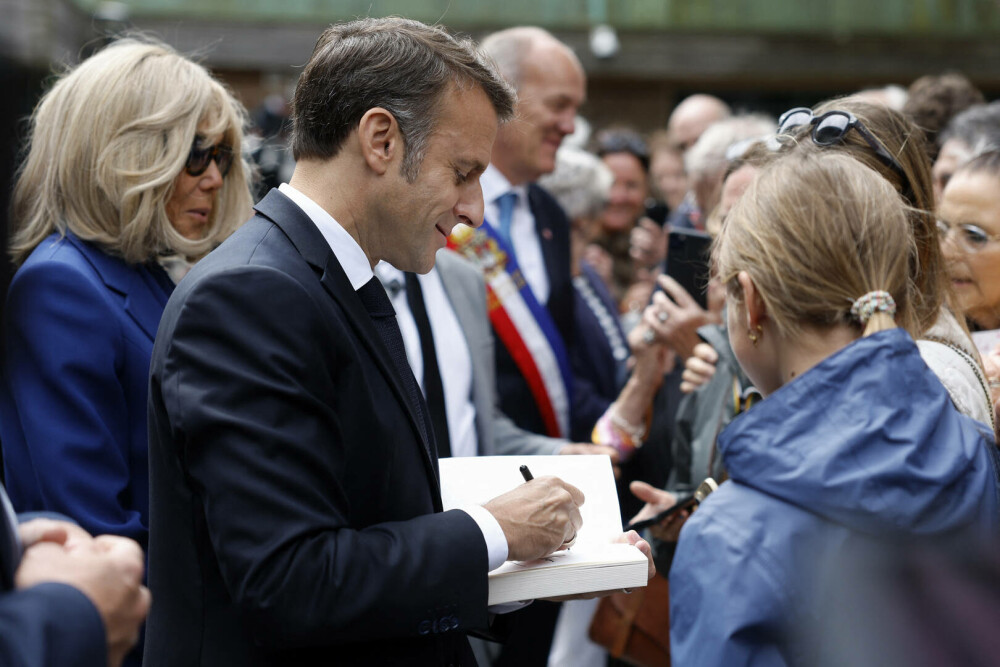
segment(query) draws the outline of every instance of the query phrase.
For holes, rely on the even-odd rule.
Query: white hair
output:
[[[714,173],[725,168],[727,161],[727,150],[733,145],[746,140],[766,137],[775,133],[778,127],[774,119],[764,114],[743,114],[718,121],[710,126],[684,156],[685,169],[690,178],[695,179]]]
[[[596,156],[586,151],[576,148],[564,146],[557,151],[555,168],[553,172],[541,177],[539,184],[551,193],[572,220],[599,214],[607,201],[614,178],[609,168]]]

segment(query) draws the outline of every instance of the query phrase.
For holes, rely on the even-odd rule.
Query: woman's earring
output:
[[[762,325],[758,325],[753,329],[749,329],[747,334],[749,339],[753,346],[757,346],[758,343],[763,333]]]

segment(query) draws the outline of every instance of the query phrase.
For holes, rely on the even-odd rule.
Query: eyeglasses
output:
[[[983,249],[989,242],[1000,240],[1000,236],[992,235],[976,225],[965,223],[952,224],[940,219],[937,222],[937,227],[942,243],[946,240],[953,229],[958,230],[958,243],[960,248],[969,253],[975,253]]]
[[[829,146],[842,142],[847,133],[853,128],[866,141],[882,162],[899,174],[903,184],[903,195],[909,202],[913,203],[913,190],[909,179],[901,164],[857,118],[849,112],[836,110],[829,111],[819,116],[814,116],[811,109],[804,107],[797,107],[787,111],[780,116],[777,135],[790,134],[799,127],[812,126],[811,137],[814,143],[820,146]]]
[[[202,175],[214,159],[222,177],[226,176],[233,163],[234,157],[231,147],[222,143],[207,147],[200,147],[200,137],[196,137],[186,162],[185,169],[188,174],[195,177]]]

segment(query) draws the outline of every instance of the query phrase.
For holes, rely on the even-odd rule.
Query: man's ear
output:
[[[766,306],[750,275],[745,270],[738,273],[737,279],[743,293],[743,298],[747,320],[746,325],[748,330],[756,330],[763,325],[767,318],[767,311]]]
[[[403,143],[398,124],[394,116],[388,111],[380,107],[374,107],[366,112],[361,119],[358,126],[358,138],[363,158],[371,169],[379,175],[385,174],[393,161],[402,156]]]

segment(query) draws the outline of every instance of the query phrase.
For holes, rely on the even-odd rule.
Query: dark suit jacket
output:
[[[549,297],[546,306],[566,346],[571,359],[576,341],[574,318],[574,289],[571,276],[570,239],[570,223],[565,213],[554,198],[542,188],[534,184],[528,184],[528,205],[534,217],[550,287]],[[501,344],[496,346],[497,383],[501,409],[519,427],[534,433],[545,434],[544,420],[531,396],[531,390],[505,346]],[[593,426],[610,403],[598,396],[587,380],[574,374],[571,388],[570,425],[569,439],[589,442]]]
[[[88,667],[107,664],[105,631],[103,622],[96,608],[82,592],[66,584],[48,583],[21,590],[14,590],[13,575],[20,562],[21,554],[15,535],[16,527],[0,507],[0,665],[7,667]],[[0,496],[5,493],[0,487]]]
[[[146,665],[429,665],[466,664],[472,657],[463,631],[487,627],[487,550],[474,519],[462,511],[442,512],[435,464],[421,435],[394,365],[369,316],[322,235],[305,214],[279,191],[271,191],[256,207],[258,214],[190,272],[167,305],[154,348],[150,384],[151,543],[149,579],[155,602],[147,626]]]

